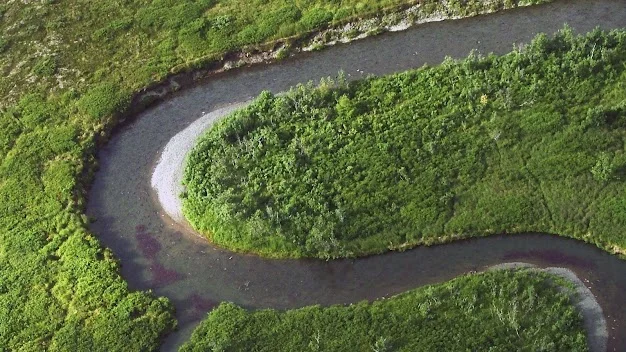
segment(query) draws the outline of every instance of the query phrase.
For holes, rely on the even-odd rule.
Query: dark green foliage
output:
[[[0,160],[4,159],[6,155],[12,147],[19,135],[21,131],[20,125],[17,120],[11,114],[7,113],[0,116],[0,129],[3,133],[0,134]]]
[[[58,116],[54,105],[49,104],[44,96],[40,94],[27,94],[19,101],[19,113],[14,112],[14,116],[19,120],[20,124],[29,129],[34,129],[44,124],[54,121]]]
[[[0,37],[0,53],[2,53],[9,47],[9,43],[7,39]]]
[[[588,351],[580,317],[571,304],[567,295],[557,289],[552,281],[556,279],[545,274],[526,271],[497,271],[458,278],[447,283],[425,287],[371,303],[363,302],[347,306],[334,306],[326,308],[315,306],[281,312],[273,310],[250,312],[229,303],[224,303],[210,313],[194,332],[190,341],[180,351],[480,351],[489,346],[489,351]]]
[[[601,182],[608,181],[614,173],[614,168],[612,164],[611,157],[607,153],[603,152],[598,156],[596,163],[591,170],[591,172],[596,180]]]
[[[57,70],[57,64],[55,58],[52,56],[44,56],[38,60],[33,69],[34,73],[39,76],[46,77],[51,76],[55,74]]]
[[[619,254],[626,248],[626,211],[605,209],[626,191],[624,144],[625,98],[626,31],[596,32],[576,38],[566,29],[551,39],[541,34],[525,49],[500,57],[470,57],[457,63],[449,59],[443,65],[380,78],[374,78],[330,89],[328,82],[319,87],[300,86],[284,96],[261,95],[250,107],[236,113],[211,129],[189,157],[185,178],[187,189],[184,201],[185,213],[192,224],[216,243],[239,251],[251,251],[270,256],[310,256],[328,258],[361,255],[491,233],[538,231],[575,236]],[[604,226],[595,221],[598,216],[609,219]]]
[[[82,110],[94,119],[106,117],[111,115],[126,108],[130,98],[128,94],[123,91],[118,85],[109,82],[105,82],[93,86],[79,101],[78,103],[81,109]]]
[[[132,19],[128,18],[121,18],[123,19],[114,20],[104,27],[97,30],[92,34],[92,38],[94,41],[107,40],[113,39],[116,35],[130,28],[132,24]]]
[[[212,0],[197,0],[181,2],[174,0],[159,0],[150,3],[148,6],[141,8],[138,12],[136,17],[142,28],[152,30],[166,30],[179,29],[186,24],[192,22],[201,17],[204,11],[209,9],[216,2]]]

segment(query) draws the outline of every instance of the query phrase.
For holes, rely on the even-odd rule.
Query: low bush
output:
[[[113,83],[105,82],[96,85],[84,94],[78,102],[78,104],[82,111],[94,119],[109,116],[124,109],[130,101],[130,96],[122,90],[120,86]]]
[[[321,27],[329,23],[333,18],[333,13],[323,8],[313,8],[303,14],[299,22],[301,30],[306,31],[311,30],[315,28]]]
[[[57,70],[57,64],[56,59],[52,56],[44,56],[38,60],[33,69],[33,73],[39,76],[43,77],[47,77],[51,76],[55,74]]]

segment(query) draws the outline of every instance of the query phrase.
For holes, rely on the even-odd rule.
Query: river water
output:
[[[169,297],[176,306],[180,329],[164,342],[163,351],[174,350],[188,338],[192,330],[211,308],[222,301],[230,301],[251,309],[271,307],[283,309],[315,304],[325,305],[375,299],[432,283],[441,282],[462,274],[502,262],[523,261],[543,266],[562,266],[572,269],[591,289],[604,309],[609,329],[609,350],[626,351],[626,262],[580,241],[542,234],[501,235],[357,259],[326,262],[318,260],[270,260],[248,255],[241,255],[213,247],[187,227],[173,223],[159,207],[150,185],[151,173],[162,149],[173,136],[204,114],[226,104],[248,100],[264,90],[281,92],[298,83],[335,75],[342,69],[351,80],[370,74],[380,75],[441,62],[445,56],[464,57],[474,48],[481,53],[506,53],[516,45],[527,42],[539,32],[553,33],[566,23],[577,32],[586,32],[598,26],[604,29],[626,27],[626,3],[622,0],[572,0],[467,19],[426,24],[402,32],[388,33],[313,53],[308,53],[274,64],[234,70],[211,78],[196,87],[185,90],[145,112],[121,128],[98,153],[100,166],[90,194],[87,213],[95,219],[91,228],[105,246],[111,248],[122,264],[122,275],[133,289],[152,289],[156,294]]]

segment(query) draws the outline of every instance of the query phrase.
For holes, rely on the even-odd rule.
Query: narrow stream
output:
[[[152,289],[156,294],[169,297],[176,306],[180,329],[165,341],[162,350],[174,350],[188,338],[192,330],[211,308],[222,301],[231,301],[250,309],[270,307],[283,309],[315,304],[345,303],[387,296],[423,285],[448,280],[469,271],[508,261],[524,261],[543,266],[561,266],[573,269],[591,289],[604,309],[609,329],[609,351],[626,351],[626,312],[624,296],[626,292],[626,263],[590,245],[571,239],[539,234],[495,236],[357,259],[326,262],[317,260],[269,260],[247,255],[240,255],[213,247],[185,227],[172,223],[158,205],[150,186],[151,172],[163,147],[173,136],[205,113],[223,105],[247,100],[264,90],[281,92],[298,83],[335,75],[342,69],[351,80],[371,73],[380,75],[441,62],[446,55],[463,58],[474,48],[481,53],[507,53],[517,43],[526,43],[539,32],[553,33],[566,23],[577,32],[586,32],[597,26],[606,29],[626,27],[626,3],[622,0],[572,0],[467,19],[426,24],[403,32],[389,33],[286,60],[279,63],[237,70],[214,77],[197,87],[185,90],[146,112],[122,128],[99,153],[100,168],[89,197],[88,214],[96,219],[90,229],[121,259],[123,276],[134,290]]]

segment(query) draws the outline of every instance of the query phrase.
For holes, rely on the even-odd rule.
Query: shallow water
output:
[[[536,234],[496,236],[358,259],[327,262],[315,260],[268,260],[253,256],[239,255],[213,247],[186,228],[172,223],[158,206],[150,186],[151,171],[169,139],[205,113],[225,104],[247,100],[265,89],[280,93],[297,83],[335,74],[342,69],[351,80],[369,74],[385,74],[441,62],[445,56],[464,57],[471,51],[503,53],[510,51],[515,43],[526,43],[539,31],[553,33],[566,23],[579,33],[596,27],[607,28],[626,27],[626,2],[603,0],[596,1],[574,0],[468,19],[427,24],[402,32],[390,33],[286,60],[276,64],[237,70],[214,77],[197,87],[186,90],[142,114],[133,122],[123,127],[99,153],[100,168],[89,197],[88,214],[96,218],[90,229],[121,259],[123,276],[133,289],[152,289],[156,294],[169,297],[175,304],[181,330],[166,339],[163,350],[173,350],[183,342],[206,312],[221,301],[231,301],[249,308],[290,308],[319,303],[323,305],[379,298],[426,284],[444,281],[464,273],[502,262],[519,260],[545,266],[562,266],[570,268],[589,284],[605,311],[609,328],[609,350],[626,350],[624,294],[626,290],[626,263],[590,245],[560,237]]]

